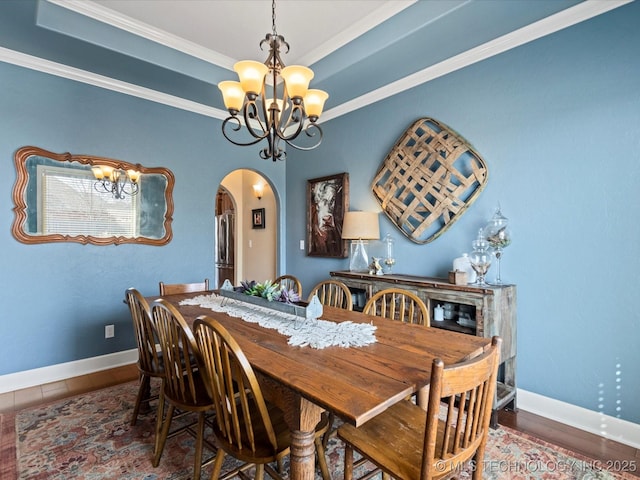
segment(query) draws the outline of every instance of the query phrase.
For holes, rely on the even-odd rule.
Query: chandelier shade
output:
[[[323,110],[325,101],[328,99],[328,94],[321,90],[313,89],[309,89],[306,94],[304,98],[304,103],[307,115],[311,119],[319,117]]]
[[[242,89],[248,95],[253,95],[257,96],[261,92],[265,77],[268,72],[268,68],[265,64],[255,61],[248,60],[238,62],[234,65],[234,69],[238,75]]]
[[[295,66],[289,66],[282,68],[281,75],[285,83],[288,95],[294,99],[300,99],[304,97],[307,92],[309,84],[314,76],[313,71],[307,67],[294,65]]]
[[[322,140],[323,131],[317,123],[329,95],[321,90],[309,89],[309,85],[315,74],[309,67],[297,65],[285,66],[280,57],[281,48],[285,48],[285,53],[289,51],[289,45],[282,36],[277,34],[275,22],[275,0],[272,0],[272,33],[266,35],[260,43],[261,50],[264,44],[269,44],[269,55],[264,63],[251,60],[238,61],[233,67],[238,76],[238,81],[224,81],[217,84],[222,94],[225,106],[230,115],[222,122],[222,132],[225,138],[235,145],[250,146],[266,140],[267,146],[261,150],[260,157],[264,159],[282,160],[286,158],[285,145],[301,150],[310,150],[319,146]],[[303,143],[293,143],[299,136]]]

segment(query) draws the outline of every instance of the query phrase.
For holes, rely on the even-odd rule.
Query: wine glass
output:
[[[497,210],[485,228],[486,235],[486,239],[489,245],[493,249],[497,262],[497,272],[494,284],[498,285],[502,285],[500,264],[503,251],[511,242],[511,235],[508,227],[508,219],[502,215],[499,205]]]

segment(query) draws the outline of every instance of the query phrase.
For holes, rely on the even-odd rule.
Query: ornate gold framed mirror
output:
[[[98,245],[133,243],[160,246],[168,243],[172,237],[171,225],[173,210],[172,194],[175,180],[172,172],[165,168],[157,167],[151,168],[114,159],[86,155],[58,154],[33,146],[26,146],[17,150],[14,158],[17,176],[13,191],[13,197],[15,218],[12,227],[12,233],[18,241],[28,244],[55,242],[73,242]]]

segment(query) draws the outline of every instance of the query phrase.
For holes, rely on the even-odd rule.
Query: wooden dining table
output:
[[[334,322],[345,321],[371,323],[376,326],[376,343],[360,347],[332,347],[317,349],[307,346],[289,346],[287,338],[276,331],[203,307],[191,305],[180,305],[180,301],[203,293],[164,296],[163,298],[174,305],[191,326],[198,316],[204,315],[214,318],[223,324],[241,347],[259,379],[264,396],[283,410],[291,433],[290,480],[313,480],[315,476],[315,457],[314,432],[323,411],[331,411],[343,421],[359,426],[409,395],[425,391],[429,383],[433,358],[440,358],[447,364],[455,363],[477,356],[490,346],[491,339],[472,336],[436,328],[428,328],[346,310],[325,306],[321,319]]]

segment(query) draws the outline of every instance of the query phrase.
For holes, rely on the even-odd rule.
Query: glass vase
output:
[[[484,230],[486,237],[486,241],[492,250],[497,262],[497,269],[494,284],[498,285],[502,285],[501,270],[500,266],[504,248],[510,245],[511,241],[511,234],[508,228],[508,219],[502,214],[499,205],[495,213],[488,223]]]

